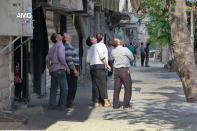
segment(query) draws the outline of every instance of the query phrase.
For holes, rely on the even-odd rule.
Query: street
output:
[[[138,62],[136,67],[131,67],[131,71],[133,83],[133,93],[131,103],[133,108],[125,110],[123,108],[117,109],[113,109],[112,107],[106,108],[101,106],[97,108],[92,108],[91,97],[91,80],[81,81],[78,83],[79,87],[78,89],[74,108],[66,111],[50,110],[47,109],[48,98],[42,99],[37,99],[33,100],[30,104],[37,105],[42,105],[44,108],[44,112],[40,115],[28,115],[28,124],[22,126],[5,128],[7,129],[36,130],[79,131],[131,131],[170,130],[183,129],[192,130],[192,131],[197,129],[197,114],[196,112],[197,108],[197,104],[186,103],[185,98],[181,84],[179,79],[175,72],[169,72],[168,70],[164,69],[162,64],[158,63],[155,64],[151,62],[149,67],[140,67]],[[108,93],[111,105],[112,104],[113,92],[113,78],[108,78]],[[120,96],[121,104],[123,99],[124,91],[122,88]]]

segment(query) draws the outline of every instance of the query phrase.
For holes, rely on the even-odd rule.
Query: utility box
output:
[[[0,35],[5,36],[32,36],[33,34],[33,30],[32,11],[32,0],[0,0]]]

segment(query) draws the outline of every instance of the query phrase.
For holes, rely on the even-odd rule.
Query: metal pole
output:
[[[23,46],[21,46],[21,79],[23,79]]]
[[[21,79],[23,79],[23,46],[21,46]],[[21,45],[23,41],[23,20],[21,20]],[[23,10],[23,0],[22,1],[22,12]]]
[[[12,41],[10,41],[10,43],[2,49],[0,50],[0,54],[1,54],[8,48],[17,41],[20,37],[19,36],[17,37]]]

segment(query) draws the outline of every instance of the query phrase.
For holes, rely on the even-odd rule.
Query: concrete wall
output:
[[[11,68],[12,68],[11,64],[11,60],[12,56],[9,53],[9,49],[7,49],[7,50],[3,52],[4,53],[0,55],[0,110],[6,110],[10,108],[11,102],[11,87],[13,87],[13,73],[10,72],[12,71]],[[4,36],[0,36],[0,50],[7,45],[10,40],[10,39],[7,35],[6,37]]]
[[[30,0],[1,0],[0,3],[0,17],[1,15],[0,24],[1,22],[0,26],[1,30],[0,31],[0,35],[11,36],[17,36],[23,34],[23,36],[32,36],[33,34],[32,18],[25,19],[19,18],[17,18],[18,13],[32,13],[32,1]]]
[[[50,38],[52,34],[57,32],[57,30],[54,24],[54,12],[52,11],[46,11],[46,23],[48,35],[49,47],[51,47],[55,44],[50,40]],[[49,75],[49,71],[47,67],[46,70],[46,86],[48,91],[51,84],[51,76]]]

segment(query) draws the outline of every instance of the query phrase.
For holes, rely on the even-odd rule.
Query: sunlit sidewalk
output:
[[[41,130],[84,131],[141,131],[160,130],[187,129],[193,130],[197,129],[197,114],[196,112],[197,108],[197,104],[186,103],[181,83],[178,77],[175,72],[168,72],[168,70],[164,69],[162,64],[158,62],[156,63],[150,62],[150,67],[140,67],[138,62],[137,67],[131,67],[131,71],[133,83],[133,93],[131,103],[133,107],[129,110],[125,110],[122,108],[113,110],[113,107],[105,108],[101,106],[97,108],[92,108],[91,95],[91,81],[89,80],[79,82],[79,87],[77,93],[76,99],[74,104],[74,108],[69,110],[63,111],[53,110],[49,110],[45,107],[47,107],[48,99],[37,99],[31,103],[44,106],[44,113],[41,115],[29,115],[28,117],[29,119],[28,124],[21,127],[12,127],[11,129],[37,130]],[[113,94],[113,77],[108,79],[108,93],[110,101],[112,104]],[[124,92],[123,88],[120,95],[121,105],[123,100]]]

